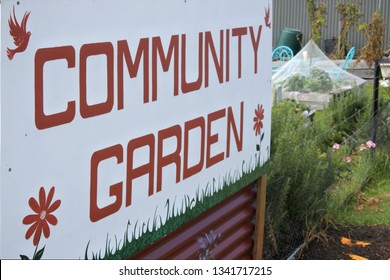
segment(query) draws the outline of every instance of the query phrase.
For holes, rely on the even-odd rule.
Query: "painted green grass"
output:
[[[243,187],[252,183],[264,174],[265,174],[268,167],[268,162],[259,167],[256,163],[249,161],[249,163],[243,162],[241,171],[228,172],[224,177],[217,180],[215,178],[203,189],[197,189],[196,197],[191,199],[188,195],[184,197],[179,202],[176,198],[172,201],[168,200],[165,205],[166,213],[164,218],[155,214],[153,218],[149,218],[148,222],[140,224],[136,220],[132,232],[128,231],[132,221],[128,222],[127,229],[123,236],[119,241],[115,236],[115,243],[107,238],[105,250],[97,253],[92,252],[92,259],[101,259],[116,260],[125,259],[183,225],[235,193]],[[86,249],[84,258],[89,260],[89,242]]]
[[[335,218],[335,222],[339,224],[350,225],[364,225],[368,226],[377,225],[383,225],[390,226],[390,178],[381,180],[377,185],[368,188],[360,195],[355,203],[347,207],[344,211],[340,211]]]

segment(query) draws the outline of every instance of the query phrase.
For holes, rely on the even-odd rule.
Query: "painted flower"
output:
[[[351,157],[347,156],[346,158],[346,162],[349,163],[352,161]]]
[[[332,146],[333,151],[335,151],[339,149],[340,148],[340,144],[336,143]]]
[[[376,148],[376,143],[371,140],[369,140],[366,144],[369,148],[374,148],[372,149]]]
[[[263,105],[261,105],[259,104],[255,110],[255,116],[253,119],[254,123],[253,130],[255,131],[255,135],[257,136],[260,135],[261,131],[262,127],[263,129],[263,124],[262,120],[264,119],[264,110]]]
[[[28,239],[34,234],[33,242],[34,246],[37,246],[41,236],[42,232],[47,239],[50,235],[50,231],[49,224],[53,225],[53,226],[57,224],[57,219],[52,213],[60,206],[61,202],[60,200],[57,200],[52,203],[55,187],[51,188],[47,196],[45,190],[42,186],[39,191],[39,201],[32,197],[29,200],[29,205],[31,209],[35,212],[35,214],[27,215],[23,220],[23,224],[28,225],[32,224],[29,228],[26,233],[25,238]]]

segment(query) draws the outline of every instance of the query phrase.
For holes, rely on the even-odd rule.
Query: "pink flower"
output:
[[[365,144],[361,144],[360,147],[360,151],[366,150],[366,148]]]
[[[332,147],[333,151],[338,150],[340,147],[341,146],[337,143],[335,143]]]
[[[369,148],[374,148],[372,149],[376,148],[376,143],[371,140],[370,140],[366,143]]]
[[[347,156],[349,157],[346,157],[346,162],[349,163],[352,161],[351,157]]]

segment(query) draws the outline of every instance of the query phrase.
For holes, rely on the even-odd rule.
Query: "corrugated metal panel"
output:
[[[306,11],[306,4],[304,0],[273,0],[273,16],[272,20],[273,28],[273,45],[275,46],[279,37],[281,31],[285,28],[289,28],[296,29],[301,31],[303,35],[303,41],[304,43],[308,41],[309,31],[309,23]]]
[[[310,27],[307,15],[306,2],[305,0],[273,0],[273,45],[276,45],[281,30],[286,27],[301,30],[303,34],[303,43],[305,44],[308,40]],[[390,41],[390,0],[360,0],[355,2],[361,3],[360,8],[364,15],[363,20],[368,23],[374,12],[381,6],[381,10],[387,26],[385,31],[385,35],[383,48],[386,49]],[[339,36],[338,35],[340,17],[338,12],[335,7],[338,2],[342,1],[346,2],[351,0],[317,0],[320,2],[325,2],[328,6],[326,19],[327,23],[322,30],[323,41],[321,46],[324,50],[324,40]],[[358,51],[365,45],[366,40],[361,32],[354,31],[350,32],[348,40],[351,45],[355,46]]]
[[[239,192],[204,213],[196,219],[190,222],[149,246],[143,250],[130,257],[130,259],[150,259],[162,260],[175,259],[179,260],[188,259],[197,259],[200,246],[196,239],[213,230],[217,233],[221,233],[221,239],[217,246],[213,251],[213,255],[215,259],[252,259],[254,225],[253,220],[255,216],[255,207],[256,193],[253,184],[239,191]]]

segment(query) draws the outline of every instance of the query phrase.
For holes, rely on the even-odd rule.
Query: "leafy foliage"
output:
[[[302,75],[298,73],[289,77],[283,84],[285,88],[289,91],[298,91],[303,89],[305,85],[305,82],[306,78]]]
[[[312,67],[308,76],[306,77],[298,73],[291,76],[282,84],[288,91],[298,91],[309,90],[315,92],[328,92],[333,89],[333,84],[329,74],[325,71],[316,67]]]
[[[321,35],[321,26],[327,23],[325,17],[327,9],[327,5],[323,2],[322,2],[317,5],[316,6],[315,0],[306,0],[307,10],[309,18],[310,24],[310,38],[318,45],[320,45],[322,36]]]
[[[363,14],[359,9],[359,6],[362,4],[355,1],[351,1],[347,2],[338,2],[335,9],[339,12],[340,16],[340,24],[341,22],[340,32],[338,40],[338,48],[334,48],[333,54],[336,58],[340,59],[344,58],[347,51],[350,47],[347,41],[348,35],[351,29],[358,27],[359,31],[362,27],[362,25],[358,25],[361,21]]]
[[[329,108],[316,114],[312,122],[308,122],[302,113],[303,109],[293,100],[286,100],[273,107],[272,120],[271,156],[267,192],[267,198],[265,254],[267,258],[280,259],[285,258],[303,242],[321,235],[321,229],[334,221],[338,214],[344,210],[352,202],[356,200],[360,193],[386,174],[390,174],[390,139],[386,138],[374,149],[373,143],[367,140],[370,134],[372,102],[371,97],[372,85],[359,91],[351,91],[337,97]],[[385,136],[390,120],[390,90],[380,89],[379,115],[384,115],[380,122],[378,134]]]
[[[325,71],[321,69],[315,67],[313,68],[312,68],[309,75],[307,79],[307,86],[311,91],[318,92],[329,92],[333,87],[332,81],[328,73]]]
[[[299,238],[303,239],[307,231],[319,225],[325,206],[323,197],[326,189],[333,182],[333,178],[328,161],[321,158],[321,154],[317,147],[314,126],[308,126],[305,118],[301,110],[297,110],[297,105],[289,101],[284,101],[273,108],[272,123],[271,155],[267,202],[267,230],[271,239],[272,254],[282,257],[288,247],[283,243],[292,238]]]
[[[370,68],[374,62],[382,57],[383,53],[382,50],[382,46],[384,38],[385,21],[380,10],[377,10],[373,15],[368,26],[365,30],[365,35],[367,39],[366,45],[362,48],[361,53],[359,60],[364,59],[367,63]]]

